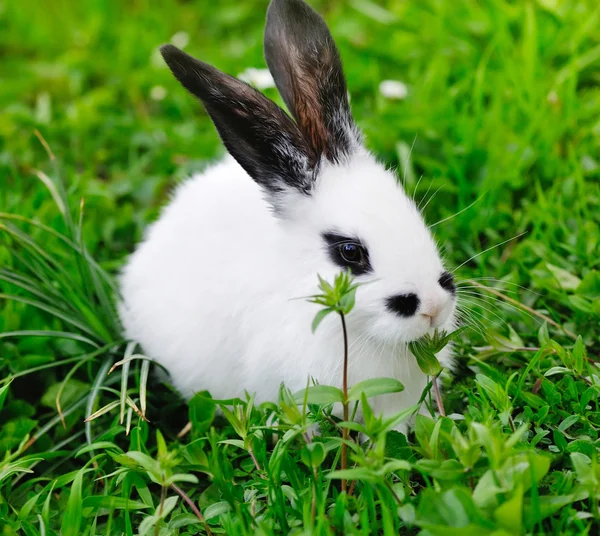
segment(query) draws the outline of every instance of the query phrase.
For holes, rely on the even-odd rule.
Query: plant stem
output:
[[[344,341],[344,352],[343,375],[343,420],[347,423],[349,416],[348,393],[348,383],[347,379],[348,371],[348,340],[347,331],[344,313],[339,312],[342,324],[343,337]],[[342,431],[343,442],[341,449],[341,466],[342,470],[347,470],[347,446],[346,441],[348,440],[349,428],[344,427]],[[346,492],[347,488],[347,483],[346,479],[342,479],[341,484],[341,488],[342,492]]]
[[[166,486],[162,486],[161,491],[161,497],[160,501],[159,510],[158,512],[160,517],[162,517],[163,509],[165,500],[166,500],[167,491],[167,487]],[[155,524],[154,531],[155,536],[158,536],[159,532],[159,529],[160,519],[158,519]]]
[[[316,509],[317,481],[318,477],[317,468],[313,466],[313,474],[314,478],[313,483],[313,496],[311,502],[311,521],[314,525],[314,523],[316,515]]]
[[[511,430],[514,434],[515,430],[515,427],[514,422],[511,416],[509,415],[508,419]]]
[[[446,415],[441,397],[437,380],[438,376],[437,375],[432,377],[432,383],[435,397],[438,410],[441,416],[445,417]]]
[[[247,450],[254,464],[257,471],[261,472],[262,470],[256,457],[251,447],[250,446]]]
[[[399,506],[402,506],[402,502],[398,496],[394,491],[390,483],[386,480],[384,481],[385,485]]]
[[[174,483],[169,484],[183,499],[190,507],[193,512],[196,516],[203,524],[205,529],[208,536],[212,536],[211,530],[201,512],[198,508],[186,493]]]

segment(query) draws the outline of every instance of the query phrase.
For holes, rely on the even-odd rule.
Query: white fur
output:
[[[281,381],[294,392],[305,387],[310,376],[325,384],[341,386],[343,346],[339,316],[329,315],[313,335],[309,326],[319,307],[301,298],[317,292],[317,273],[331,281],[340,269],[330,261],[320,233],[333,230],[358,237],[367,244],[374,273],[357,278],[371,283],[358,288],[356,306],[347,319],[350,341],[349,384],[373,377],[395,377],[406,386],[402,393],[381,396],[373,400],[374,411],[390,415],[418,402],[427,381],[405,343],[419,338],[436,327],[453,330],[455,299],[437,283],[443,269],[435,244],[413,201],[406,196],[394,175],[375,162],[363,148],[342,165],[326,164],[321,168],[311,197],[289,190],[278,198],[280,209],[276,216],[261,189],[231,157],[180,185],[158,221],[149,227],[146,237],[123,270],[121,315],[127,337],[139,342],[146,353],[169,370],[174,385],[187,397],[202,389],[219,399],[241,396],[245,390],[256,393],[257,401],[276,400]],[[386,309],[385,298],[411,292],[416,293],[422,303],[416,315],[402,319]],[[443,365],[450,366],[451,356],[447,350],[439,356]],[[423,313],[434,315],[433,324]]]

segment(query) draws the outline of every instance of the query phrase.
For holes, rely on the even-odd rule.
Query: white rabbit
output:
[[[405,384],[405,391],[373,398],[374,412],[390,415],[418,402],[427,381],[406,345],[437,328],[454,329],[455,288],[451,274],[445,271],[432,237],[413,201],[405,195],[396,177],[376,161],[363,146],[361,136],[351,116],[345,80],[337,48],[322,18],[301,0],[271,0],[265,31],[265,58],[279,90],[294,120],[257,90],[167,44],[160,49],[165,60],[179,82],[202,101],[232,157],[181,184],[124,269],[121,279],[122,292],[121,315],[127,337],[139,342],[146,354],[168,369],[173,383],[185,397],[204,389],[220,400],[255,392],[257,401],[277,400],[281,382],[293,391],[306,387],[309,376],[324,384],[342,386],[343,342],[339,316],[329,315],[314,335],[309,327],[319,307],[300,298],[317,292],[317,273],[330,281],[342,268],[350,268],[358,282],[372,281],[358,288],[356,306],[347,319],[350,340],[349,385],[373,377],[393,377]],[[438,356],[445,367],[452,363],[447,349]]]

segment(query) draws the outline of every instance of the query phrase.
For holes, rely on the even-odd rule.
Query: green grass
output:
[[[368,444],[347,444],[349,472],[339,474],[342,435],[322,403],[297,408],[284,391],[279,404],[239,403],[215,418],[215,403],[198,396],[187,406],[155,379],[146,360],[132,358],[107,375],[110,366],[137,351],[121,339],[113,305],[114,276],[175,183],[223,152],[214,129],[203,110],[176,82],[159,59],[156,46],[185,31],[190,41],[185,50],[233,74],[264,65],[261,41],[266,1],[189,2],[93,0],[83,2],[22,0],[0,3],[0,440],[0,534],[267,534],[595,534],[599,531],[600,467],[598,463],[600,416],[600,208],[600,9],[595,1],[409,0],[312,2],[329,23],[343,56],[355,114],[372,150],[404,176],[407,190],[425,205],[425,218],[433,227],[450,266],[457,266],[467,325],[456,345],[458,373],[444,379],[446,418],[421,417],[409,437],[391,431],[374,416],[365,424]],[[377,90],[384,79],[400,79],[410,87],[406,100],[386,100]],[[303,432],[312,421],[322,424],[322,435],[311,442]],[[57,158],[52,162],[34,131],[39,131]],[[273,437],[272,416],[279,419],[278,443]],[[348,493],[341,493],[340,479],[349,480]],[[192,431],[177,437],[190,419]]]

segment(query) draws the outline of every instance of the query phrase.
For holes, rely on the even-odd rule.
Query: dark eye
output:
[[[367,248],[358,237],[345,235],[334,232],[326,232],[322,234],[330,259],[333,263],[339,267],[345,269],[350,269],[355,276],[363,275],[372,272],[372,268],[370,263],[369,252]]]
[[[454,280],[454,278],[452,274],[448,272],[444,272],[439,279],[438,282],[442,288],[453,294],[456,292],[456,286]]]
[[[362,247],[355,243],[350,242],[339,245],[339,249],[341,257],[349,264],[357,264],[361,262],[364,257],[364,253]]]

